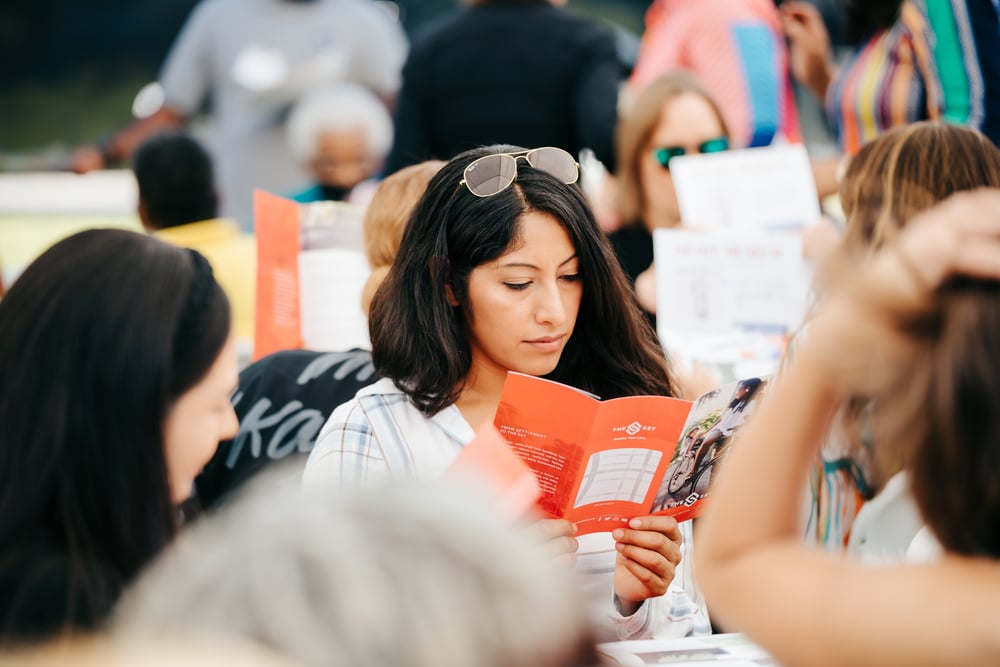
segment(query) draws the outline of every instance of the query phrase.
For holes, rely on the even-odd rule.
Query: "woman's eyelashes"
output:
[[[524,290],[534,283],[534,281],[529,280],[524,282],[510,281],[504,281],[503,284],[508,288],[515,291],[520,291]],[[570,283],[575,283],[580,280],[580,276],[578,273],[562,274],[558,278],[560,281]]]

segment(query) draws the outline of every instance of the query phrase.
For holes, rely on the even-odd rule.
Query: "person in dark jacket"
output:
[[[623,74],[611,32],[592,20],[570,13],[554,0],[477,0],[416,38],[403,71],[403,84],[396,106],[394,144],[384,170],[388,175],[403,167],[427,159],[448,159],[469,148],[499,143],[526,146],[556,146],[577,156],[582,148],[590,148],[606,167],[614,169],[613,133],[616,120],[617,90]]]

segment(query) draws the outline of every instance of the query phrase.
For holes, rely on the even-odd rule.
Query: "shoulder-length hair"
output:
[[[18,278],[0,304],[0,555],[0,578],[23,580],[22,597],[34,614],[7,608],[0,643],[42,638],[68,627],[92,627],[101,621],[122,588],[175,533],[175,510],[171,498],[163,438],[165,420],[172,403],[206,374],[223,347],[230,330],[228,301],[201,256],[141,234],[120,230],[89,230],[64,239],[42,254]],[[42,591],[51,595],[50,600],[31,599]]]
[[[661,117],[663,109],[670,101],[684,94],[693,94],[702,97],[710,107],[726,137],[730,139],[730,132],[718,104],[693,74],[684,70],[673,70],[660,76],[641,89],[638,95],[620,119],[616,134],[616,153],[619,212],[622,220],[629,225],[641,225],[645,209],[645,199],[642,188],[639,165],[642,154]]]
[[[511,145],[472,149],[452,159],[433,178],[405,230],[398,255],[371,306],[370,329],[375,367],[382,376],[392,378],[422,412],[430,416],[456,401],[471,367],[471,350],[466,327],[470,305],[467,287],[474,268],[502,256],[518,239],[521,217],[532,211],[549,214],[566,229],[578,256],[583,293],[575,329],[555,370],[548,376],[607,398],[638,394],[674,395],[674,385],[653,330],[641,314],[630,287],[605,237],[600,231],[578,184],[566,185],[519,159],[515,183],[492,197],[476,197],[461,183],[466,165],[484,155],[521,150]],[[449,286],[459,305],[450,307],[447,293]]]

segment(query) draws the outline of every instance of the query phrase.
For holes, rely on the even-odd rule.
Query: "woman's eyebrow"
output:
[[[529,262],[507,262],[509,263],[498,264],[496,268],[527,268],[535,270],[541,270],[538,266]],[[574,260],[578,258],[575,252],[574,254],[559,264],[560,268]]]
[[[575,253],[559,264],[560,267],[578,258],[578,255],[579,254]]]

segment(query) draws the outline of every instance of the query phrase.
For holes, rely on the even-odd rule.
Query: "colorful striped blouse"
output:
[[[839,69],[827,92],[827,112],[841,148],[846,153],[853,154],[865,143],[889,128],[921,120],[944,120],[968,125],[983,131],[996,143],[1000,142],[1000,28],[995,0],[906,0],[902,5],[899,19],[891,28],[878,32],[856,50]]]

